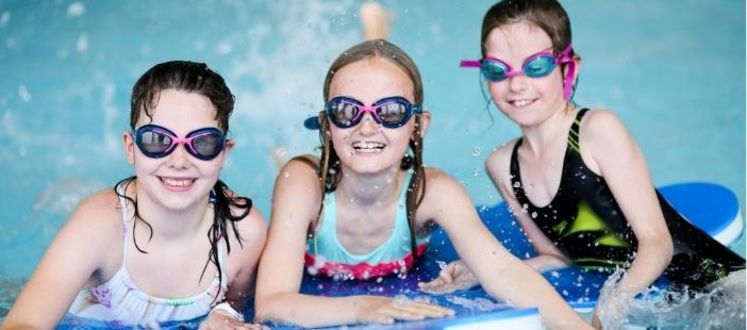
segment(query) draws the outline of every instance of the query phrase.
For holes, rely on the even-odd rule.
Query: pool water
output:
[[[362,39],[357,14],[362,1],[345,0],[273,1],[235,1],[227,0],[167,2],[113,1],[46,1],[0,0],[0,178],[5,182],[0,191],[0,317],[5,314],[23,282],[30,275],[49,242],[78,202],[92,192],[109,187],[132,172],[121,146],[121,135],[128,127],[130,89],[139,75],[156,63],[173,59],[204,61],[224,76],[238,99],[230,134],[237,142],[221,177],[235,190],[251,197],[267,217],[277,162],[312,150],[318,144],[315,133],[302,128],[301,121],[321,108],[322,85],[326,69],[339,52]],[[736,193],[743,208],[745,200],[745,2],[728,0],[630,1],[563,0],[573,25],[574,46],[583,58],[576,102],[584,106],[610,108],[622,119],[641,146],[656,185],[703,180],[724,185]],[[386,1],[380,3],[395,15],[390,39],[410,54],[418,65],[425,83],[425,105],[434,117],[425,142],[425,163],[444,169],[463,182],[478,205],[494,205],[501,200],[482,168],[491,149],[520,134],[516,127],[492,108],[487,111],[475,70],[459,70],[459,60],[478,57],[481,17],[493,1]],[[745,256],[744,237],[731,248]]]

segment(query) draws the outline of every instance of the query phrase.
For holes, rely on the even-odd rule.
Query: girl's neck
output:
[[[361,174],[353,172],[352,170],[343,166],[343,176],[336,190],[340,197],[352,199],[359,205],[378,205],[398,199],[402,179],[404,172],[400,170],[398,166],[373,174]]]
[[[573,116],[575,107],[568,102],[566,102],[556,111],[550,116],[543,121],[536,125],[530,126],[521,126],[525,146],[535,155],[541,155],[547,149],[551,147],[560,141],[565,141],[567,132],[569,128],[568,122]]]
[[[136,198],[138,211],[139,215],[153,227],[153,240],[157,239],[161,237],[172,239],[190,238],[197,234],[202,235],[206,231],[202,229],[206,223],[212,223],[213,212],[211,207],[209,207],[209,196],[205,196],[204,203],[202,201],[182,210],[172,210],[165,208],[147,197],[143,198],[141,197],[146,196],[145,192],[135,189],[135,196],[141,196],[140,198]]]

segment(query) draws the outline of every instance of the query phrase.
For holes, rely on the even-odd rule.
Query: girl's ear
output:
[[[420,119],[419,122],[419,126],[415,127],[415,134],[420,134],[421,139],[424,138],[429,128],[431,119],[430,113],[428,111],[424,111],[419,115]],[[417,122],[416,120],[416,124],[417,126]]]
[[[129,164],[134,164],[134,150],[135,146],[134,139],[130,131],[125,131],[122,135],[123,140],[123,144],[127,159]]]
[[[232,139],[226,139],[225,145],[224,148],[225,156],[228,156],[235,144],[235,141]]]

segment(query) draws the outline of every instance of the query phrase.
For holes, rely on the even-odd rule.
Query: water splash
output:
[[[467,298],[458,296],[447,296],[446,300],[453,304],[461,306],[469,310],[473,311],[488,312],[501,309],[504,309],[510,306],[503,303],[497,303],[490,300],[486,298],[479,297],[472,299]]]
[[[601,291],[599,302],[597,306],[600,320],[604,329],[619,329],[642,328],[671,329],[744,329],[745,321],[745,270],[740,270],[708,286],[705,291],[660,289],[653,287],[634,299],[627,298],[614,291],[614,285],[625,271],[619,270],[612,275],[605,283]]]

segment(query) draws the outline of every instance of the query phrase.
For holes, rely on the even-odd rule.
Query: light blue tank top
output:
[[[314,275],[319,274],[348,277],[363,279],[387,275],[393,273],[405,272],[411,265],[413,261],[410,235],[406,211],[406,197],[407,187],[411,178],[411,174],[407,172],[400,191],[396,211],[393,230],[387,240],[380,246],[365,254],[354,254],[348,251],[338,240],[336,218],[336,200],[334,192],[327,193],[324,200],[325,206],[322,221],[314,237],[307,242],[306,266],[310,274]],[[426,249],[429,236],[415,239],[419,256]]]

